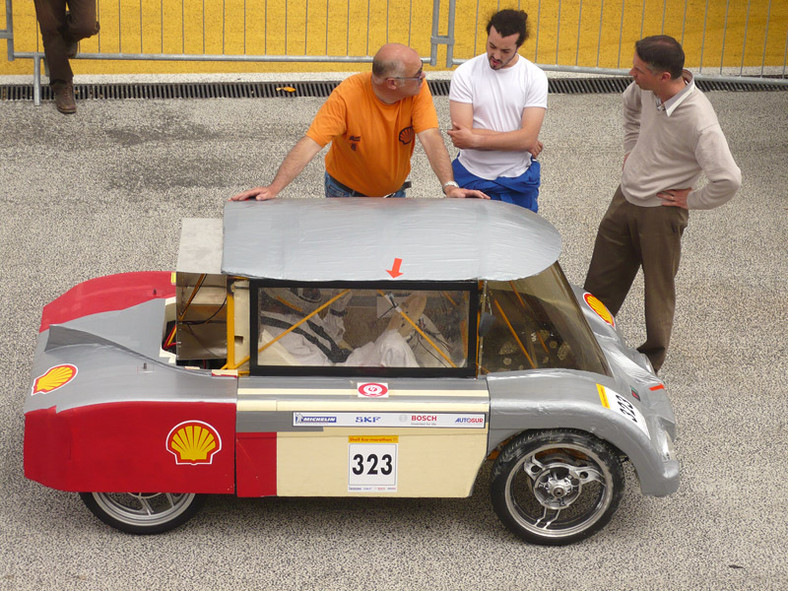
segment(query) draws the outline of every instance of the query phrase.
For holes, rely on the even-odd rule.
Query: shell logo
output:
[[[584,298],[589,307],[603,320],[611,326],[615,327],[615,322],[613,316],[601,301],[590,293],[585,293]]]
[[[34,380],[32,388],[32,394],[43,393],[49,393],[63,386],[75,378],[78,372],[77,366],[69,364],[54,366],[49,369],[43,374]]]
[[[210,425],[201,421],[191,420],[176,425],[169,433],[166,440],[166,449],[175,456],[176,464],[211,464],[214,455],[221,450],[222,444],[218,431]]]

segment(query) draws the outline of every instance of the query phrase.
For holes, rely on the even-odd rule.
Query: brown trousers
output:
[[[644,272],[646,341],[637,349],[648,357],[656,372],[664,362],[671,335],[675,306],[675,278],[678,272],[681,250],[681,237],[688,223],[689,211],[676,207],[640,207],[627,202],[619,186],[599,226],[592,257],[584,288],[602,301],[612,314],[617,314],[641,266]]]
[[[96,0],[34,0],[37,17],[41,30],[45,56],[49,70],[50,84],[57,81],[66,82],[72,82],[73,74],[67,57],[68,45],[96,34]],[[66,14],[67,5],[70,15]]]

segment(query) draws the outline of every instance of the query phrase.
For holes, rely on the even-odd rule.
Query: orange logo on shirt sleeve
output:
[[[63,386],[72,380],[76,376],[78,369],[74,366],[67,363],[62,365],[54,366],[48,370],[42,375],[35,379],[32,388],[32,394],[43,393],[49,393]]]
[[[177,464],[210,464],[214,455],[221,450],[221,438],[215,428],[208,424],[200,421],[186,421],[175,426],[168,435],[166,444],[167,450],[174,455]]]

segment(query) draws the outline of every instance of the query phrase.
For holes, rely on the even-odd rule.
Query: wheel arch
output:
[[[491,397],[488,443],[488,455],[511,439],[526,432],[553,429],[575,430],[593,435],[612,446],[631,462],[637,474],[641,491],[645,495],[664,496],[674,492],[678,489],[679,467],[676,459],[666,459],[660,451],[667,444],[661,439],[668,436],[657,417],[647,416],[650,434],[646,435],[637,425],[625,417],[602,406],[597,393],[597,381],[580,376],[561,374],[555,372],[537,378],[494,380],[488,378]]]

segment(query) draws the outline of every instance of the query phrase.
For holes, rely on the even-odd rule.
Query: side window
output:
[[[489,372],[553,368],[579,369],[605,374],[609,373],[603,354],[580,309],[570,286],[556,264],[536,276],[511,282],[489,282],[484,305],[488,326],[481,343],[483,372]]]
[[[256,287],[256,306],[257,360],[255,365],[266,373],[277,373],[265,369],[302,367],[342,369],[326,370],[327,374],[359,373],[365,368],[390,368],[405,376],[412,370],[431,368],[437,370],[467,370],[469,366],[469,322],[472,294],[470,287],[440,290],[415,288],[361,287],[282,286]]]

